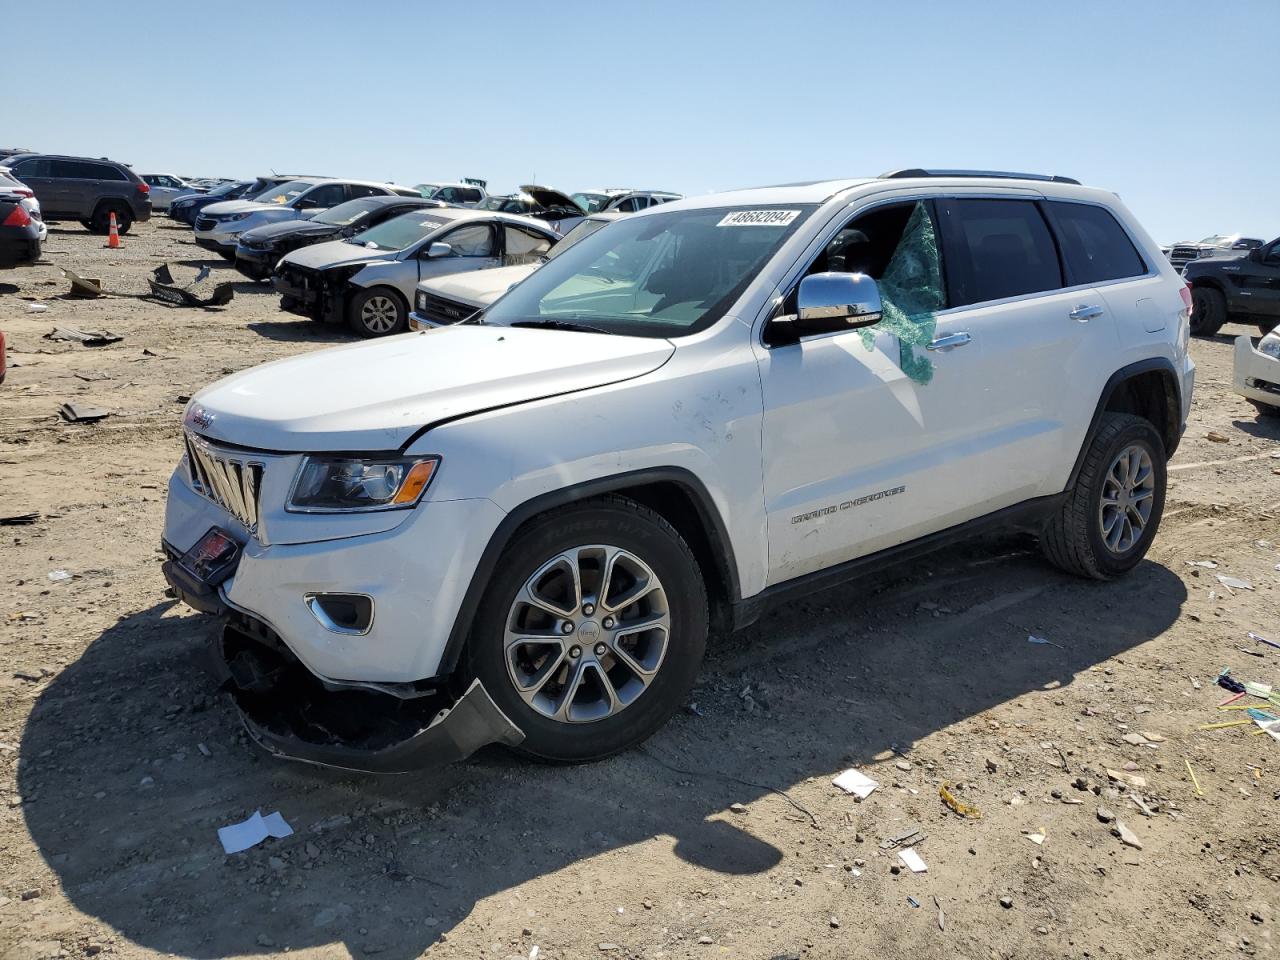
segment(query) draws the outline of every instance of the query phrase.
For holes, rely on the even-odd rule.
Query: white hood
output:
[[[489,409],[610,384],[643,375],[661,367],[675,350],[668,340],[558,330],[467,325],[412,333],[324,350],[255,367],[219,381],[196,394],[185,421],[212,440],[279,452],[384,451],[399,449],[418,429],[431,423]]]
[[[540,267],[541,263],[532,263],[446,275],[420,283],[418,288],[431,294],[477,307],[485,307],[507,292],[510,287],[526,278]]]
[[[201,210],[202,215],[213,216],[243,213],[252,213],[280,206],[275,204],[268,204],[245,200],[233,200],[229,201],[222,201],[208,205]]]

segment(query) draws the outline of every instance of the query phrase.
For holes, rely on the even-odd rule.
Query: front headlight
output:
[[[1258,343],[1257,351],[1269,357],[1280,359],[1280,328],[1277,328],[1264,336]]]
[[[223,222],[234,222],[241,221],[249,217],[251,214],[247,212],[226,216]]]
[[[419,313],[425,311],[427,303],[427,295],[425,291],[419,291],[416,293],[415,306]]]
[[[413,507],[427,488],[439,465],[440,457],[344,457],[310,456],[304,460],[289,500],[288,510],[304,512],[348,512]]]

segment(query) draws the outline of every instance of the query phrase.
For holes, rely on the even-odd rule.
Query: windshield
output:
[[[617,220],[608,231],[600,230],[559,254],[491,306],[484,316],[486,324],[580,325],[618,334],[657,337],[681,336],[704,329],[723,316],[757,273],[815,208],[799,204],[783,208],[706,208],[665,212]]]
[[[311,182],[296,180],[268,189],[254,198],[257,202],[283,205],[288,203],[315,185]]]
[[[233,182],[220,185],[208,191],[207,196],[213,197],[226,195],[241,188],[248,186],[247,182]]]
[[[423,198],[430,199],[441,186],[440,184],[422,183],[414,186],[413,189],[417,191]]]
[[[348,201],[328,209],[312,218],[313,222],[344,227],[364,218],[381,204],[366,198]]]
[[[572,229],[557,243],[551,249],[544,259],[549,260],[560,255],[587,237],[595,233],[609,223],[609,219],[587,219],[579,223]]]
[[[426,217],[416,212],[410,212],[390,219],[345,242],[380,250],[397,251],[407,247],[448,223],[447,219]]]
[[[588,213],[593,213],[602,211],[609,201],[611,196],[603,193],[581,192],[570,195],[573,200]]]

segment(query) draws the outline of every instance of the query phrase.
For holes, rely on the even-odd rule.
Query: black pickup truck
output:
[[[1280,324],[1280,237],[1241,256],[1219,256],[1190,261],[1182,275],[1192,290],[1193,302],[1190,324],[1192,335],[1212,336],[1228,321],[1255,324],[1264,335]]]

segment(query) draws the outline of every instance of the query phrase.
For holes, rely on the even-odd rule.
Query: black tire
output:
[[[1261,335],[1265,336],[1280,325],[1280,321],[1271,320],[1273,321],[1258,321],[1257,324],[1258,329]]]
[[[1207,337],[1215,335],[1226,321],[1226,303],[1221,291],[1208,287],[1195,287],[1192,292],[1193,304],[1190,319],[1190,331],[1192,335]]]
[[[124,207],[108,203],[104,203],[95,210],[89,229],[96,234],[105,235],[109,234],[110,216],[113,211],[116,215],[118,233],[122,235],[127,233],[133,222],[132,214]]]
[[[393,335],[407,331],[408,317],[408,306],[398,291],[383,285],[359,291],[351,297],[347,314],[349,327],[358,335],[369,338]],[[387,304],[395,314],[388,327],[384,321],[375,321],[371,313],[374,307],[382,308],[378,316],[387,317]]]
[[[224,260],[234,264],[236,255],[234,249],[228,251],[219,249],[217,252]]]
[[[501,556],[475,619],[464,656],[463,679],[478,678],[499,707],[526,736],[518,752],[549,762],[578,763],[600,759],[635,746],[657,731],[680,706],[696,678],[705,650],[709,619],[705,585],[696,558],[678,532],[658,513],[627,498],[612,495],[576,504],[534,520],[518,532]],[[646,564],[662,586],[671,627],[663,656],[648,686],[617,712],[596,721],[568,723],[553,719],[524,702],[509,674],[504,649],[505,628],[518,592],[540,567],[566,550],[592,544],[608,544],[629,552]]]
[[[93,231],[94,229],[92,220],[87,219],[79,221],[82,226],[87,230]]]
[[[1130,414],[1106,413],[1086,452],[1079,475],[1058,511],[1043,527],[1040,539],[1042,551],[1048,560],[1060,569],[1087,578],[1111,580],[1127,572],[1142,560],[1154,539],[1162,515],[1166,491],[1166,452],[1160,435],[1149,421]],[[1145,449],[1151,460],[1154,488],[1150,513],[1140,535],[1126,550],[1114,552],[1105,542],[1101,525],[1103,488],[1108,472],[1122,451],[1134,445]]]

